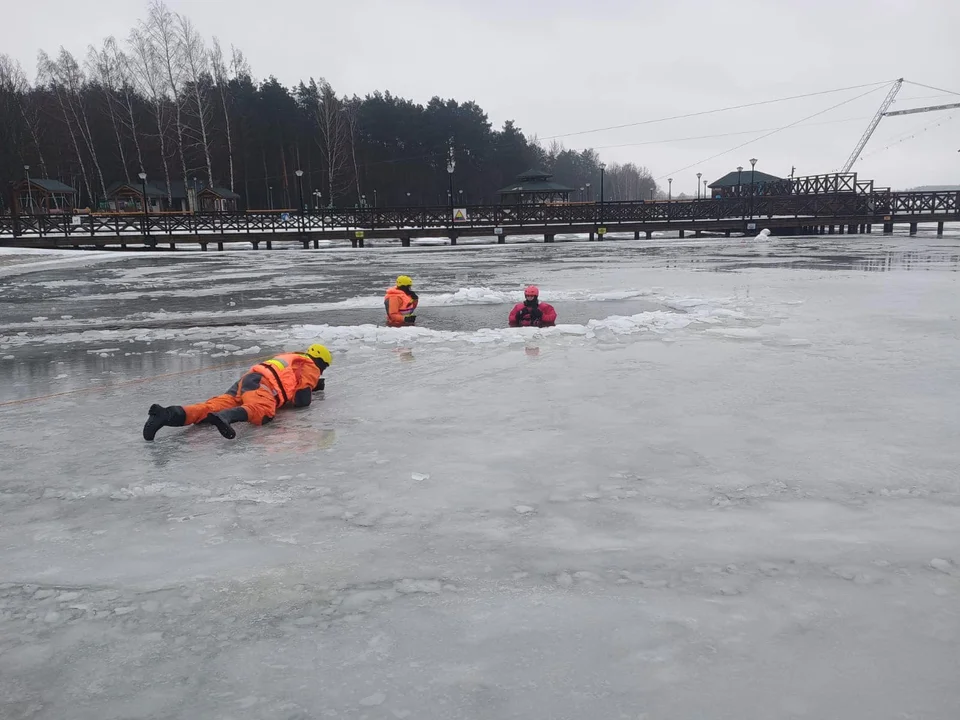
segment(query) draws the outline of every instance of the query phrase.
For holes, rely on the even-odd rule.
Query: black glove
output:
[[[412,315],[408,315],[404,317],[404,324],[407,324],[414,325],[416,321],[416,316]]]
[[[310,388],[303,388],[295,392],[293,401],[294,407],[300,408],[310,406],[312,399],[312,392]]]
[[[317,382],[313,389],[315,391],[323,391],[325,387],[325,379],[321,377]]]

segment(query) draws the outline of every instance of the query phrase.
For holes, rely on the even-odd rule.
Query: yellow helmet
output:
[[[307,349],[306,354],[312,358],[321,360],[328,365],[332,365],[332,356],[329,350],[325,346],[318,344],[313,344]]]
[[[413,281],[410,277],[405,275],[402,275],[397,278],[396,282],[396,286],[398,287],[413,286]]]

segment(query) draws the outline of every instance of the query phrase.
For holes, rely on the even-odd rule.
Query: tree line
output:
[[[324,77],[312,77],[288,89],[272,76],[257,81],[241,49],[224,47],[216,36],[208,42],[185,15],[174,13],[160,0],[151,1],[145,18],[121,41],[110,36],[80,59],[62,48],[54,55],[39,51],[36,78],[31,84],[21,64],[0,53],[0,181],[4,188],[25,177],[57,179],[78,190],[77,207],[101,207],[110,184],[121,180],[138,186],[140,172],[172,194],[173,182],[188,187],[223,187],[240,195],[240,208],[298,208],[302,190],[306,207],[367,205],[446,204],[449,200],[448,162],[454,160],[453,199],[471,204],[497,202],[496,191],[533,166],[554,173],[554,181],[575,188],[570,200],[599,200],[601,160],[594,150],[570,150],[555,142],[547,148],[509,121],[495,129],[478,104],[435,97],[424,105],[380,91],[362,97],[339,94]],[[658,189],[647,168],[611,162],[604,172],[605,201],[645,199]],[[1,207],[7,209],[10,194],[5,192]]]

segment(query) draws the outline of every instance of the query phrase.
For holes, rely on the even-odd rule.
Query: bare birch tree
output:
[[[220,97],[223,114],[229,171],[229,189],[235,192],[234,156],[230,110],[232,101],[227,70],[221,46],[218,39],[214,37],[210,55],[212,74]]]
[[[210,55],[202,38],[188,19],[182,15],[177,15],[177,26],[185,76],[189,91],[191,102],[185,105],[189,114],[196,118],[199,131],[199,140],[204,156],[209,187],[214,187],[214,179],[212,163],[210,126],[213,109],[209,97],[211,75],[210,70]]]
[[[98,50],[92,46],[88,47],[87,68],[88,75],[93,78],[103,97],[106,110],[112,127],[123,172],[124,178],[129,182],[130,176],[123,139],[122,129],[123,123],[120,117],[121,109],[118,105],[118,93],[120,85],[119,71],[116,65],[117,47],[113,37],[108,37],[105,41],[102,49]]]
[[[360,105],[361,101],[358,97],[354,96],[351,100],[343,100],[341,110],[346,119],[347,138],[349,142],[350,150],[354,173],[355,186],[358,201],[359,203],[362,196],[361,192],[360,175],[356,153]]]
[[[156,129],[164,177],[169,194],[170,183],[169,154],[167,141],[168,123],[167,99],[160,59],[154,47],[145,33],[140,30],[133,30],[129,38],[131,75],[140,94],[147,98],[150,104]],[[142,165],[141,170],[146,171]]]
[[[94,196],[94,184],[89,176],[81,147],[81,142],[88,152],[92,165],[100,184],[102,195],[106,194],[105,184],[93,140],[89,121],[86,113],[83,95],[85,80],[77,62],[69,52],[62,47],[57,61],[53,61],[42,50],[39,54],[39,75],[50,87],[56,97],[71,139],[87,192],[88,198],[92,203]]]
[[[30,139],[38,158],[42,177],[48,177],[47,167],[42,149],[41,140],[43,125],[39,108],[30,96],[30,86],[21,65],[5,54],[0,54],[0,91],[4,99],[4,118],[1,130],[5,131],[0,137],[0,142],[5,142],[10,150],[17,148],[22,162],[25,149],[15,130],[18,117]]]
[[[113,64],[116,71],[118,85],[117,98],[122,107],[121,119],[124,125],[128,130],[133,141],[137,156],[137,167],[143,170],[144,166],[143,155],[135,110],[136,91],[132,65],[129,57],[120,48],[115,41],[110,48],[113,56]]]
[[[348,136],[348,129],[342,104],[329,82],[322,78],[317,82],[311,78],[308,91],[313,103],[312,111],[318,132],[316,141],[323,155],[327,171],[328,197],[332,206],[336,194],[342,187],[337,185],[349,161]]]
[[[183,69],[183,48],[177,30],[176,17],[162,0],[153,0],[149,7],[148,20],[143,27],[157,55],[167,89],[172,97],[176,135],[176,144],[179,157],[184,189],[188,188],[188,171],[186,162],[184,137],[185,127],[183,120],[183,99],[182,95],[184,74]],[[172,188],[167,182],[168,200],[172,204]]]

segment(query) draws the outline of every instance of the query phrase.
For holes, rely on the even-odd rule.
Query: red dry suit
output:
[[[509,327],[545,327],[554,326],[558,315],[551,304],[535,301],[531,303],[525,302],[518,303],[512,310],[509,317]]]

